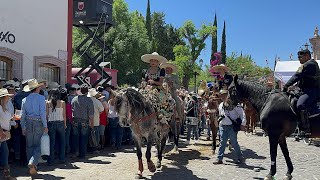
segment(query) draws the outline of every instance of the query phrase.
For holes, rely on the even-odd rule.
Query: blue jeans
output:
[[[228,126],[223,125],[219,127],[220,137],[221,137],[220,146],[218,152],[218,157],[217,155],[218,160],[222,160],[223,158],[224,153],[227,143],[227,142],[230,137],[230,141],[232,145],[232,146],[236,152],[238,159],[242,158],[242,154],[240,148],[240,147],[237,140],[237,133],[233,130],[233,126],[231,125],[226,125]]]
[[[119,118],[117,117],[113,118],[108,118],[109,120],[110,136],[112,146],[114,143],[116,147],[119,148],[120,148],[122,143],[123,129],[120,125],[119,122]]]
[[[124,141],[128,141],[130,144],[132,141],[132,132],[130,128],[131,127],[124,127],[123,130],[123,139]]]
[[[14,151],[15,159],[21,159],[20,156],[21,148],[20,144],[21,144],[22,131],[20,123],[20,121],[16,121],[17,125],[18,123],[18,128],[14,129],[13,128],[12,139],[13,147]]]
[[[42,138],[44,128],[42,123],[41,121],[33,120],[26,120],[26,142],[27,160],[29,165],[33,165],[37,166],[41,155],[41,146],[40,148],[41,142],[41,136]]]
[[[71,127],[71,124],[69,120],[67,120],[66,125],[67,123],[67,128],[65,130],[65,144],[66,148],[65,152],[68,153],[71,151],[70,144]]]
[[[75,121],[75,119],[72,123],[73,133],[74,145],[74,149],[76,154],[79,153],[79,157],[84,158],[86,154],[87,150],[88,139],[89,129],[89,124],[87,120],[86,122],[80,121]]]
[[[59,159],[61,162],[65,161],[65,133],[64,122],[62,121],[55,121],[53,122],[48,122],[48,127],[49,131],[48,133],[50,137],[50,156],[48,160],[48,164],[53,164],[54,162],[55,147],[56,141],[55,137],[58,136],[57,142],[59,143]]]
[[[99,146],[100,143],[100,126],[94,126],[94,128],[96,139]]]
[[[191,135],[191,130],[193,134],[194,137],[195,135],[195,140],[198,140],[199,138],[199,132],[198,132],[199,130],[198,125],[193,125],[187,124],[187,141],[190,141]]]
[[[3,141],[5,142],[0,143],[0,166],[5,167],[9,166],[8,165],[9,149],[8,151],[7,141]]]

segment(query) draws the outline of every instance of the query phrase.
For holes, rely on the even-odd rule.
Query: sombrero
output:
[[[158,60],[159,62],[159,64],[167,62],[167,59],[162,56],[161,56],[156,52],[151,53],[153,54],[146,54],[141,56],[141,59],[143,62],[150,63],[150,60],[153,59]]]
[[[230,70],[229,69],[226,65],[222,64],[214,66],[213,65],[212,70],[213,70],[217,72],[222,72],[222,71],[226,72]]]
[[[22,89],[26,92],[32,91],[32,90],[37,88],[43,85],[43,83],[38,83],[36,79],[32,79],[28,81],[28,85],[27,85]]]
[[[1,88],[0,91],[0,97],[9,96],[14,96],[14,94],[9,94],[7,89],[5,88]]]
[[[162,63],[160,66],[160,68],[164,68],[164,69],[168,67],[172,69],[174,74],[175,73],[176,73],[178,69],[178,67],[174,64],[171,62],[164,62],[166,63]]]

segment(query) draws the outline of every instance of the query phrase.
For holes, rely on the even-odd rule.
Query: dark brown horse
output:
[[[212,133],[212,151],[214,155],[217,145],[216,143],[217,139],[218,121],[218,114],[219,116],[218,107],[219,105],[222,101],[216,93],[208,98],[208,106],[207,111],[209,122],[210,123],[208,123],[211,129]]]
[[[271,162],[271,166],[269,174],[265,178],[265,180],[273,180],[276,173],[276,164],[277,148],[279,144],[284,156],[288,170],[284,179],[288,180],[292,179],[293,165],[290,158],[288,149],[286,141],[286,137],[291,135],[295,130],[297,126],[297,122],[298,118],[291,105],[287,94],[280,92],[269,92],[271,90],[259,84],[252,82],[238,80],[238,76],[236,75],[233,82],[229,87],[229,97],[233,103],[235,105],[241,102],[249,101],[258,112],[260,112],[260,118],[263,130],[268,134],[270,150]],[[312,136],[319,136],[320,120],[318,115],[316,117],[309,119],[311,128],[311,132]]]
[[[250,133],[256,133],[256,132],[255,128],[257,123],[258,117],[258,112],[256,110],[249,101],[245,101],[247,102],[244,102],[244,109],[246,117],[247,123],[247,132]]]

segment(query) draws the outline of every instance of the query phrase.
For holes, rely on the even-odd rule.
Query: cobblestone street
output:
[[[268,138],[262,136],[261,132],[258,135],[249,135],[239,132],[239,143],[246,159],[246,164],[238,165],[233,162],[234,154],[227,149],[223,165],[213,165],[212,162],[216,156],[211,155],[210,145],[210,141],[205,141],[205,136],[200,137],[203,139],[197,145],[191,144],[186,147],[184,138],[182,136],[179,153],[171,153],[172,145],[167,146],[162,168],[153,173],[148,172],[145,157],[144,160],[144,166],[145,170],[143,174],[145,179],[166,180],[171,180],[181,179],[185,180],[202,179],[216,180],[247,179],[263,179],[268,173],[270,164]],[[87,160],[81,161],[68,159],[69,163],[65,165],[49,166],[42,164],[39,167],[39,174],[33,179],[47,179],[51,180],[64,179],[70,179],[85,180],[89,179],[114,180],[125,180],[134,179],[137,168],[137,160],[133,148],[129,146],[125,146],[121,152],[114,152],[109,148],[103,151],[97,156],[90,154]],[[287,139],[288,146],[294,167],[293,178],[301,180],[320,180],[320,148],[313,144],[307,145],[302,142],[297,142],[292,138]],[[286,165],[280,149],[278,147],[277,170],[276,179],[282,179],[286,172]],[[12,167],[13,174],[20,180],[31,179],[27,174],[27,168],[22,168]],[[152,160],[156,163],[155,149],[152,150]]]

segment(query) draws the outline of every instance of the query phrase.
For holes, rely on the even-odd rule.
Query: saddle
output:
[[[297,109],[297,102],[299,98],[302,94],[302,92],[300,91],[290,91],[288,96],[289,98],[289,100],[293,109],[296,114],[299,114],[299,111]],[[320,98],[318,98],[311,106],[307,108],[307,111],[309,115],[309,118],[313,118],[319,116],[320,116]]]

